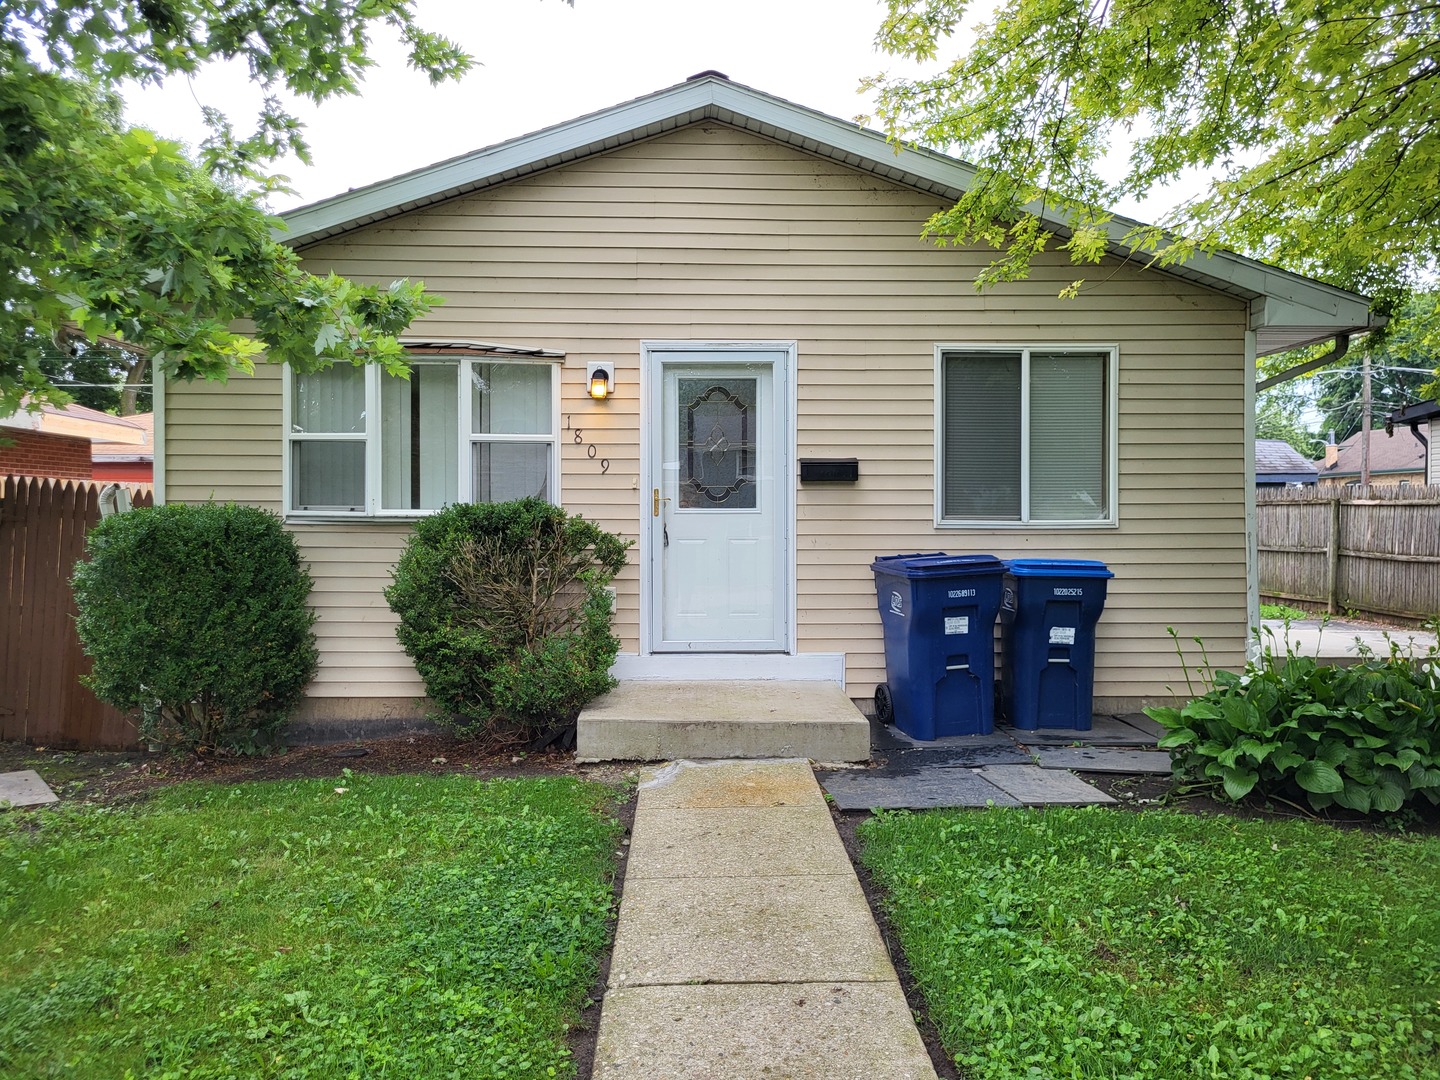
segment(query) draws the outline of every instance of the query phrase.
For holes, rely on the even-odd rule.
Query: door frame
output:
[[[773,368],[772,392],[776,394],[776,413],[786,429],[776,441],[777,537],[780,549],[775,554],[784,594],[777,605],[782,614],[781,651],[788,656],[797,652],[797,629],[795,520],[797,400],[796,386],[797,342],[772,340],[666,340],[644,340],[640,344],[640,489],[638,493],[640,573],[639,652],[640,656],[708,655],[654,651],[661,593],[657,588],[651,500],[653,489],[659,486],[656,456],[662,432],[663,387],[659,384],[664,360],[668,355],[709,353],[716,364],[729,362],[728,355],[743,352],[766,352],[779,354]]]

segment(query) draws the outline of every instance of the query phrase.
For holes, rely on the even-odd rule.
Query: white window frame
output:
[[[1061,529],[1111,529],[1119,526],[1119,347],[1115,344],[1069,342],[1061,343],[945,342],[934,347],[934,524],[937,529]],[[1032,352],[1083,352],[1107,354],[1105,439],[1107,465],[1108,517],[1081,521],[1029,521],[1030,495],[1030,358]],[[1020,520],[962,519],[944,517],[944,416],[945,402],[944,357],[948,353],[961,351],[1021,354]]]
[[[294,371],[289,364],[284,364],[282,378],[283,448],[282,475],[283,520],[296,522],[411,521],[436,513],[436,509],[382,509],[381,380],[387,376],[378,364],[368,364],[362,369],[365,382],[365,433],[336,433],[298,434],[293,432]],[[561,506],[560,474],[561,360],[557,358],[533,358],[486,355],[465,356],[416,354],[408,358],[413,363],[450,364],[456,367],[458,403],[456,454],[458,458],[457,501],[466,501],[473,488],[473,444],[485,442],[543,443],[550,445],[548,487],[550,503]],[[472,366],[493,364],[542,365],[550,369],[550,433],[518,435],[472,433]],[[292,499],[293,443],[324,439],[364,440],[365,446],[365,508],[353,511],[293,509]]]

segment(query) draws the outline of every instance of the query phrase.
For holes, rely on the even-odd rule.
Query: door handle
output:
[[[652,502],[652,516],[657,517],[660,515],[660,504],[663,502],[668,502],[672,500],[668,497],[661,497],[659,487],[653,489]]]

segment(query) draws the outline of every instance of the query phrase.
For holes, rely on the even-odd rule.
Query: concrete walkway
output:
[[[603,1001],[593,1075],[604,1080],[762,1080],[935,1080],[932,1067],[861,889],[806,760],[678,762],[642,773],[609,983]]]
[[[1325,661],[1352,662],[1358,658],[1361,644],[1380,658],[1388,657],[1393,643],[1407,655],[1422,655],[1436,644],[1436,634],[1419,629],[1397,628],[1383,631],[1372,626],[1351,624],[1339,619],[1323,622],[1317,619],[1292,621],[1288,627],[1280,620],[1264,620],[1260,643],[1282,657],[1288,652]]]

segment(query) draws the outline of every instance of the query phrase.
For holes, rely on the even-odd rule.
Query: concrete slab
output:
[[[1043,769],[1091,771],[1101,772],[1170,775],[1172,771],[1172,758],[1168,752],[1111,747],[1062,747],[1040,746],[1033,750],[1038,765]]]
[[[1116,716],[1117,719],[1157,739],[1163,737],[1167,732],[1163,726],[1144,714],[1145,713],[1127,713]]]
[[[1386,630],[1339,620],[1315,620],[1297,620],[1286,626],[1282,620],[1265,620],[1262,626],[1261,645],[1283,658],[1287,654],[1312,657],[1322,662],[1352,663],[1359,659],[1364,649],[1381,656],[1389,656],[1392,644],[1399,647],[1403,655],[1421,656],[1436,644],[1436,635],[1423,630],[1400,628]]]
[[[968,747],[925,748],[884,752],[884,770],[894,773],[933,768],[976,768],[988,764],[1027,764],[1033,761],[1030,751],[1007,739],[1003,745],[983,745]]]
[[[593,1074],[598,1080],[651,1080],[682,1077],[691,1080],[759,1080],[934,1080],[936,1075],[897,983],[852,983],[831,981],[814,984],[638,987],[610,990],[604,1000]]]
[[[639,806],[642,810],[813,805],[820,792],[807,760],[682,761],[642,772],[639,787]]]
[[[1113,798],[1068,772],[1045,770],[1033,765],[997,765],[983,767],[979,772],[982,777],[1027,806],[1050,805],[1082,805],[1115,803]]]
[[[926,741],[914,739],[899,728],[893,726],[884,729],[890,736],[890,741],[896,747],[907,749],[942,750],[955,749],[959,750],[986,747],[1005,747],[1014,745],[1014,741],[1007,729],[1000,729],[988,734],[945,736],[932,740]]]
[[[824,761],[866,761],[870,755],[869,723],[835,682],[759,681],[629,681],[586,706],[577,720],[577,761],[799,757]]]
[[[892,773],[887,770],[839,771],[819,774],[820,781],[839,809],[849,811],[881,809],[922,809],[1022,805],[1017,799],[985,779],[983,773],[961,768],[935,768],[911,772]],[[1028,765],[1012,768],[1035,768]]]
[[[825,805],[814,798],[805,806],[654,810],[637,818],[632,831],[627,879],[656,878],[713,878],[754,876],[841,875],[851,872],[851,865]]]
[[[23,770],[12,772],[0,773],[0,810],[7,807],[22,808],[58,803],[59,799],[35,770]]]
[[[1044,728],[1033,730],[1014,728],[1005,729],[1016,742],[1027,746],[1038,745],[1121,745],[1154,746],[1157,737],[1114,716],[1097,716],[1092,717],[1092,728],[1086,731],[1061,728]]]
[[[709,983],[861,982],[894,981],[896,976],[853,870],[843,875],[693,879],[626,878],[609,978],[609,986],[704,984]]]

